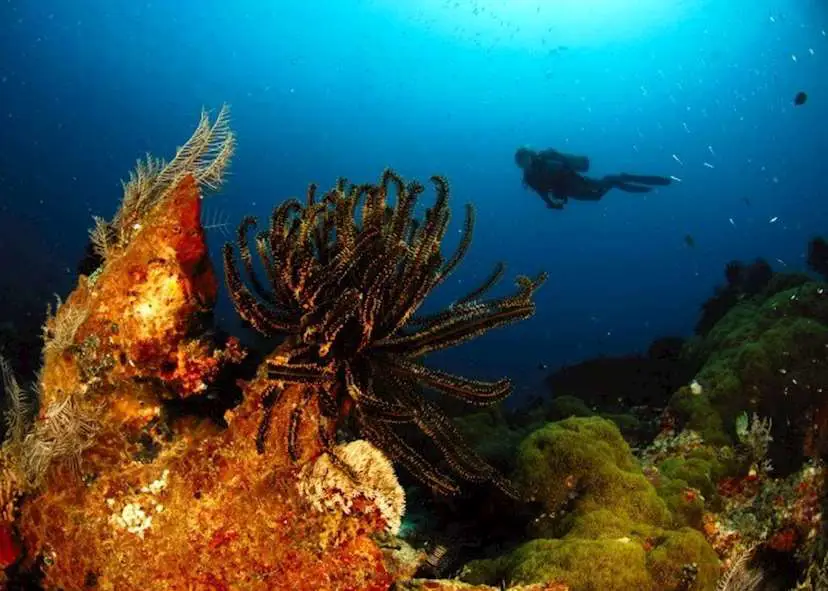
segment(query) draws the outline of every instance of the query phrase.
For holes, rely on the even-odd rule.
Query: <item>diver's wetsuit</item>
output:
[[[599,201],[610,189],[617,189],[631,193],[646,193],[652,190],[653,186],[665,186],[671,184],[671,179],[666,177],[647,175],[618,174],[605,176],[599,179],[593,179],[578,173],[588,171],[590,161],[584,157],[566,155],[550,149],[539,153],[532,152],[526,149],[520,149],[514,158],[524,171],[523,182],[541,196],[549,208],[562,209],[569,198],[587,201]]]

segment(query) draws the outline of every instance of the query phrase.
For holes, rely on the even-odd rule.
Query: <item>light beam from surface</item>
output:
[[[393,9],[411,24],[419,22],[443,34],[485,45],[521,47],[545,45],[562,46],[598,46],[621,41],[633,41],[675,24],[688,16],[688,11],[701,9],[708,2],[685,0],[412,0],[406,3],[393,0],[377,0],[387,8]]]

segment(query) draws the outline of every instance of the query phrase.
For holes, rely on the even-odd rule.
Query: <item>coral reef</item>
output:
[[[205,112],[193,135],[169,163],[151,158],[140,162],[124,186],[124,201],[111,223],[98,220],[91,236],[93,248],[75,290],[49,313],[43,329],[43,362],[31,394],[18,385],[10,366],[3,364],[4,387],[12,403],[1,457],[0,559],[7,572],[32,572],[44,589],[265,589],[386,590],[396,579],[409,578],[422,554],[407,556],[383,542],[398,532],[406,500],[386,452],[441,492],[457,489],[440,464],[467,481],[491,481],[510,493],[510,484],[464,443],[455,427],[422,392],[429,388],[479,405],[499,401],[511,391],[509,381],[481,382],[425,368],[420,358],[533,314],[532,292],[545,280],[520,278],[516,295],[490,300],[480,299],[502,274],[503,266],[455,307],[425,318],[414,315],[426,296],[458,265],[469,246],[474,217],[469,207],[460,249],[446,260],[439,251],[449,218],[447,182],[436,176],[437,202],[420,221],[413,217],[414,204],[423,187],[386,171],[379,185],[345,186],[344,181],[317,202],[312,189],[305,207],[292,200],[276,209],[269,232],[256,237],[271,291],[264,291],[254,272],[245,235],[254,223],[248,218],[240,226],[238,246],[252,291],[242,282],[229,245],[225,250],[225,271],[231,296],[241,316],[263,332],[287,337],[240,386],[243,398],[216,423],[198,405],[247,355],[235,338],[217,340],[210,321],[218,287],[205,244],[201,210],[202,191],[219,188],[235,145],[225,108],[212,122]],[[401,436],[407,429],[436,442],[435,453],[420,453]],[[354,428],[367,439],[337,443],[338,434]]]
[[[645,477],[618,430],[611,422],[595,417],[569,419],[547,425],[529,436],[521,443],[515,479],[521,489],[534,497],[542,508],[530,533],[535,539],[496,559],[472,562],[464,569],[463,578],[469,582],[495,584],[500,580],[523,584],[549,582],[564,583],[574,590],[609,589],[709,589],[718,576],[718,558],[699,531],[679,526],[656,489]]]
[[[733,299],[727,312],[704,335],[687,342],[680,357],[696,360],[700,371],[676,390],[658,422],[660,433],[646,441],[628,428],[629,419],[605,413],[600,415],[617,423],[627,439],[638,443],[633,460],[616,430],[597,417],[601,400],[584,388],[584,396],[594,404],[566,395],[518,410],[478,413],[457,419],[459,426],[479,448],[488,450],[506,471],[517,452],[516,485],[536,498],[536,517],[525,532],[519,524],[511,537],[512,551],[482,548],[485,559],[470,561],[463,571],[464,580],[492,585],[552,581],[583,589],[627,588],[690,589],[818,588],[824,578],[826,471],[828,425],[824,392],[828,384],[822,361],[826,344],[825,286],[799,274],[777,274],[761,278],[749,294]],[[656,562],[658,556],[683,557],[687,563]],[[574,428],[572,415],[585,422]]]
[[[424,299],[461,263],[471,242],[475,213],[468,207],[458,250],[446,258],[440,251],[449,221],[449,185],[443,177],[432,177],[437,198],[421,220],[413,215],[424,187],[387,169],[376,184],[350,185],[342,180],[320,197],[312,184],[303,203],[292,198],[275,208],[268,228],[252,237],[257,221],[246,217],[223,253],[225,279],[234,308],[270,345],[259,355],[215,331],[211,318],[219,287],[205,244],[202,196],[220,186],[236,143],[225,108],[213,119],[204,113],[194,133],[169,163],[149,157],[129,176],[120,208],[109,223],[98,218],[76,288],[48,312],[43,328],[42,365],[31,387],[20,384],[10,362],[0,357],[5,404],[4,439],[0,456],[0,590],[29,575],[44,589],[291,590],[573,591],[615,589],[682,591],[767,588],[821,589],[828,580],[825,543],[828,440],[828,377],[823,362],[828,340],[826,285],[799,274],[773,274],[766,262],[728,265],[727,281],[706,308],[695,339],[658,341],[646,355],[588,362],[550,377],[555,397],[517,410],[500,404],[512,389],[508,380],[483,382],[429,368],[423,357],[534,314],[533,294],[546,277],[518,278],[515,293],[499,298],[484,298],[505,271],[500,264],[481,285],[443,311],[418,317]],[[411,499],[439,507],[440,531],[412,527]],[[480,408],[462,416],[437,395]],[[613,383],[593,377],[594,369],[613,371]],[[431,488],[404,488],[409,474]],[[398,475],[392,460],[408,470]]]
[[[721,558],[727,570],[720,588],[729,588],[731,576],[779,588],[791,588],[804,572],[816,573],[824,555],[826,460],[828,425],[824,392],[828,379],[823,361],[828,339],[828,309],[825,298],[826,285],[799,274],[774,274],[761,291],[736,303],[704,336],[689,345],[704,362],[693,383],[676,391],[665,414],[673,418],[650,449],[659,471],[687,478],[700,492],[703,501],[702,530]],[[741,564],[746,552],[751,558]]]
[[[727,312],[743,298],[753,296],[761,292],[772,278],[773,272],[769,264],[764,259],[756,259],[753,263],[748,264],[735,260],[728,263],[725,268],[726,284],[717,288],[714,294],[702,305],[702,313],[695,327],[696,335],[706,335]]]
[[[413,579],[415,580],[405,581],[396,587],[396,591],[514,591],[569,591],[569,587],[565,584],[553,583],[548,583],[512,586],[507,589],[503,586],[496,587],[485,585],[473,585],[454,580],[442,580],[438,581],[425,579]]]
[[[123,197],[118,211],[111,222],[98,217],[94,217],[95,225],[90,234],[93,251],[103,261],[122,252],[145,225],[153,223],[147,216],[161,203],[166,202],[170,192],[176,190],[184,179],[188,178],[203,190],[217,190],[221,185],[235,148],[235,137],[229,126],[229,109],[224,105],[213,122],[206,111],[202,111],[199,123],[188,141],[176,151],[175,157],[170,162],[150,156],[137,162],[135,170],[130,172],[129,180],[123,183]]]
[[[216,185],[233,145],[223,110],[215,124],[202,123],[169,166],[154,161],[141,167],[125,187],[125,200],[101,265],[90,277],[81,276],[77,287],[47,321],[44,330],[44,358],[37,385],[39,412],[18,446],[3,446],[24,496],[12,529],[24,552],[22,568],[39,571],[44,589],[303,589],[336,588],[386,589],[390,581],[381,550],[367,535],[388,528],[382,513],[375,509],[375,500],[353,492],[351,514],[334,519],[313,510],[296,485],[298,474],[285,453],[259,454],[254,440],[262,411],[255,396],[266,377],[250,381],[248,402],[227,415],[227,429],[199,417],[175,416],[168,403],[203,395],[225,365],[238,362],[244,354],[232,338],[220,349],[210,336],[208,322],[217,288],[200,224],[201,188]],[[287,433],[290,413],[273,412],[273,427]],[[299,403],[302,389],[287,388],[283,398],[289,404]],[[297,434],[310,454],[317,452],[304,432]]]
[[[736,441],[735,421],[742,412],[755,413],[772,421],[772,435],[777,443],[770,451],[769,457],[776,469],[785,474],[800,467],[805,456],[812,454],[816,432],[825,433],[825,429],[814,429],[804,417],[817,418],[826,404],[822,389],[828,382],[828,372],[822,362],[828,341],[828,296],[824,283],[804,282],[789,288],[784,277],[773,280],[763,294],[741,302],[727,313],[704,338],[693,344],[696,353],[706,361],[695,378],[699,387],[695,391],[688,386],[679,389],[670,402],[670,410],[689,428],[699,432],[705,441],[714,445],[732,445]]]

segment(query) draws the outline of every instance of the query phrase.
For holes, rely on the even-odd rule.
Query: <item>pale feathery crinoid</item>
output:
[[[41,416],[27,434],[22,443],[22,471],[29,486],[36,487],[41,484],[50,467],[59,462],[66,462],[74,474],[81,474],[81,456],[83,451],[93,445],[95,436],[98,432],[100,426],[92,413],[82,407],[73,396],[69,395],[59,402],[52,403],[41,412]]]
[[[426,367],[421,361],[426,354],[458,345],[491,330],[529,317],[536,311],[532,296],[547,276],[517,278],[517,293],[499,298],[481,299],[504,273],[501,265],[476,289],[449,308],[423,318],[414,316],[428,295],[452,273],[469,249],[474,222],[474,209],[468,205],[458,248],[446,259],[440,250],[449,222],[449,184],[442,176],[431,177],[437,192],[436,201],[420,220],[414,217],[416,201],[425,188],[415,181],[406,184],[395,172],[386,169],[378,184],[349,185],[341,178],[336,187],[317,200],[315,185],[310,185],[304,205],[294,198],[274,208],[268,231],[255,235],[255,250],[266,274],[263,280],[256,271],[247,235],[257,224],[253,217],[243,219],[235,242],[247,280],[243,280],[233,244],[224,245],[224,266],[229,295],[241,317],[263,335],[287,337],[279,356],[268,360],[269,389],[264,397],[265,409],[257,443],[261,454],[272,408],[286,384],[304,384],[304,399],[291,413],[288,426],[288,451],[295,461],[298,427],[307,402],[317,396],[324,418],[336,424],[350,418],[360,437],[371,442],[438,493],[456,493],[460,488],[438,463],[443,461],[454,474],[470,482],[491,481],[509,495],[516,495],[509,482],[466,444],[451,420],[423,393],[424,388],[480,406],[502,401],[511,391],[510,380],[480,381]],[[430,458],[406,440],[405,431],[420,432],[433,442],[441,458]],[[324,440],[328,431],[322,427],[319,437],[324,448],[330,449],[332,442]]]
[[[215,191],[221,186],[235,148],[235,136],[229,126],[229,108],[224,104],[213,122],[206,111],[202,111],[200,120],[193,134],[185,144],[177,149],[175,156],[169,162],[149,155],[143,160],[139,159],[134,170],[130,172],[129,179],[123,182],[123,197],[119,209],[111,221],[95,216],[90,236],[95,251],[104,261],[123,250],[142,226],[142,221],[178,184],[184,177],[191,175],[201,189]]]
[[[22,484],[19,482],[17,473],[14,467],[13,462],[6,450],[0,448],[0,524],[5,523],[11,523],[15,521],[18,499],[23,495]]]
[[[43,343],[42,354],[44,358],[53,353],[60,353],[73,344],[75,335],[78,329],[88,317],[88,309],[77,306],[65,306],[60,296],[55,293],[56,303],[53,311],[51,303],[47,305],[46,318],[41,328]]]
[[[750,563],[754,556],[758,545],[753,545],[739,551],[732,559],[731,566],[720,578],[716,586],[716,591],[758,591],[761,587],[765,579],[765,572],[760,568],[751,568]]]
[[[4,424],[5,434],[0,450],[0,523],[10,523],[14,521],[18,501],[24,491],[23,474],[22,470],[23,442],[31,427],[33,408],[30,395],[19,383],[11,366],[4,356],[0,355],[0,370],[5,398]]]
[[[11,366],[4,356],[0,355],[0,372],[6,399],[4,415],[5,437],[2,444],[14,453],[18,451],[31,427],[32,417],[34,410],[31,394],[21,387]]]

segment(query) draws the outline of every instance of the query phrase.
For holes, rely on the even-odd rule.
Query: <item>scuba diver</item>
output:
[[[588,171],[590,164],[588,157],[562,153],[552,149],[537,152],[523,146],[515,152],[515,162],[523,171],[523,180],[524,186],[533,190],[544,200],[549,208],[563,209],[569,198],[585,201],[599,201],[609,190],[616,189],[630,193],[646,193],[651,191],[654,186],[666,186],[671,184],[671,179],[667,177],[643,175],[622,174],[608,175],[598,179],[589,178],[581,174]]]

